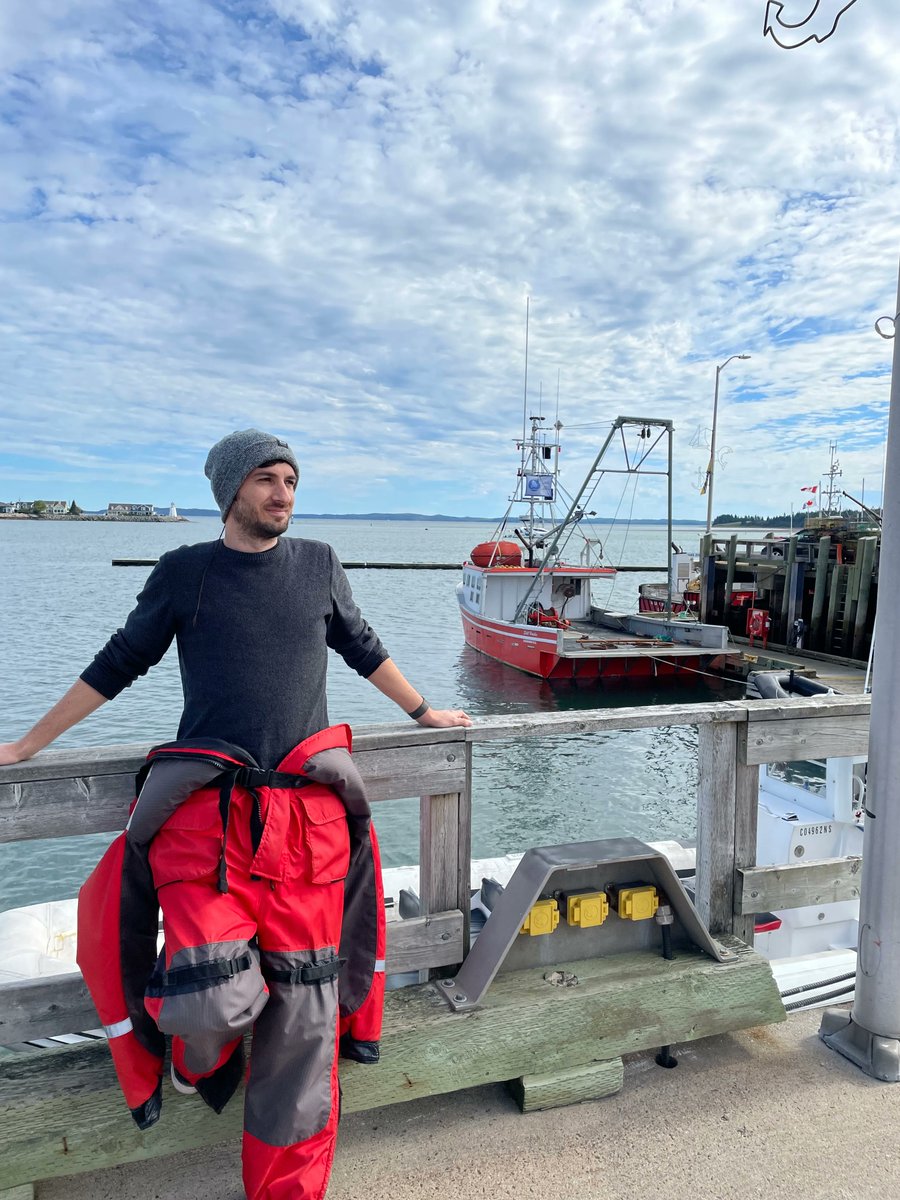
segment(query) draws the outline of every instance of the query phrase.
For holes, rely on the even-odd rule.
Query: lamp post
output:
[[[716,453],[717,415],[719,388],[719,379],[722,371],[733,359],[748,360],[751,356],[747,354],[737,354],[731,356],[716,367],[716,371],[709,465],[707,473],[706,489],[708,498],[707,505],[707,517],[706,532],[710,534],[712,523],[713,493],[714,473]]]

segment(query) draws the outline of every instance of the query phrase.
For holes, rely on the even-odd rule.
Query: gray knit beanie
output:
[[[299,467],[292,451],[286,442],[273,435],[252,428],[233,432],[216,443],[209,452],[204,470],[211,483],[211,488],[223,522],[243,482],[251,472],[264,464],[275,462],[283,462],[290,465],[299,478]]]

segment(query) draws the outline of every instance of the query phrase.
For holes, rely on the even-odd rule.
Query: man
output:
[[[349,730],[329,726],[324,687],[329,647],[422,726],[471,725],[465,711],[433,709],[401,673],[355,605],[344,571],[329,545],[281,537],[290,523],[299,471],[293,451],[278,437],[251,428],[226,436],[210,450],[205,469],[224,523],[221,539],[165,553],[147,580],[134,610],[62,699],[19,740],[0,746],[0,765],[29,758],[157,663],[175,638],[185,699],[176,741],[154,750],[129,826],[82,889],[78,957],[100,1012],[109,947],[120,939],[115,924],[126,911],[154,953],[153,923],[136,917],[132,880],[146,878],[163,911],[166,947],[141,1004],[142,983],[127,1013],[103,1014],[114,1059],[135,1120],[144,1128],[159,1117],[160,1032],[138,1028],[149,1012],[159,1029],[172,1035],[172,1079],[178,1091],[194,1091],[219,1112],[243,1073],[242,1033],[256,1026],[245,1110],[244,1183],[252,1200],[320,1200],[328,1181],[339,1108],[335,1048],[340,1032],[342,1052],[363,1062],[377,1060],[384,949],[377,846],[368,829],[368,808],[349,756]],[[346,945],[349,930],[366,942],[361,954]]]
[[[232,742],[252,754],[262,767],[271,767],[307,735],[328,726],[324,681],[329,647],[422,726],[441,727],[472,724],[463,710],[434,710],[400,672],[353,602],[349,584],[333,550],[323,543],[279,537],[289,528],[300,469],[289,446],[275,436],[252,429],[229,434],[211,449],[205,468],[225,526],[220,541],[183,547],[164,555],[149,577],[132,614],[60,701],[20,739],[0,746],[0,766],[28,759],[116,695],[160,660],[176,638],[185,700],[178,737],[209,736]]]

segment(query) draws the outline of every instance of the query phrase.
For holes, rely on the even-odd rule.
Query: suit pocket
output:
[[[312,786],[296,793],[303,824],[302,839],[308,863],[310,883],[327,884],[345,879],[349,866],[349,836],[345,809],[343,803],[332,791]]]
[[[168,883],[216,877],[222,852],[223,840],[221,820],[218,810],[218,793],[211,790],[196,793],[187,799],[165,823],[150,845],[149,860],[155,887],[159,889]]]

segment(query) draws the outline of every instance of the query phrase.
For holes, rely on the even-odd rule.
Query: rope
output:
[[[834,985],[851,981],[855,982],[856,972],[855,971],[833,978],[812,983],[806,983],[780,993],[782,999],[805,992]]]
[[[810,1004],[818,1004],[824,1001],[841,1000],[849,1001],[854,987],[847,987],[833,992],[817,996],[809,996],[802,1000],[795,1001],[790,1004],[784,1005],[785,1011],[789,1013]]]
[[[720,682],[727,677],[719,674],[692,667],[686,665],[676,664],[678,670],[691,673],[712,679]],[[673,661],[665,657],[649,654],[646,656],[657,662],[671,663]]]

